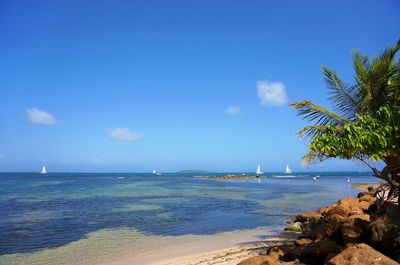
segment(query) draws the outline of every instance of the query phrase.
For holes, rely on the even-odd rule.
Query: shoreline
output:
[[[268,235],[263,239],[258,238],[264,234],[266,228],[257,229],[249,231],[232,232],[232,235],[239,234],[257,232],[249,236],[255,240],[251,241],[240,240],[240,243],[219,242],[221,239],[213,240],[211,244],[209,240],[202,242],[193,242],[190,244],[178,244],[162,250],[158,250],[153,254],[157,257],[143,257],[139,258],[133,254],[120,257],[106,262],[98,263],[100,265],[126,265],[139,263],[143,265],[173,265],[177,264],[188,265],[235,265],[244,260],[254,257],[267,254],[267,250],[275,246],[291,244],[302,234],[289,231],[283,229],[286,224],[282,224],[281,231]],[[365,191],[371,186],[375,188],[381,183],[353,183],[352,188]],[[257,178],[253,176],[229,176],[210,177],[216,179],[223,179],[227,180],[239,177],[238,179],[243,179],[243,177],[252,178]],[[313,210],[318,212],[318,209]]]
[[[118,265],[138,264],[145,265],[177,264],[198,265],[208,265],[215,264],[230,265],[237,264],[245,259],[260,255],[265,255],[268,249],[274,246],[291,243],[295,240],[295,236],[288,238],[283,228],[288,224],[283,220],[278,225],[258,227],[251,229],[236,230],[212,234],[185,234],[177,236],[145,234],[128,228],[102,229],[89,233],[86,237],[57,248],[49,248],[30,254],[8,254],[2,257],[5,264],[21,264],[28,260],[32,263],[62,264],[85,264]],[[365,183],[370,181],[365,179],[363,183],[354,183],[351,189],[367,188],[374,183]],[[295,217],[300,211],[294,211],[291,216]],[[345,196],[337,194],[335,198],[341,198]],[[347,189],[349,185],[342,184]],[[290,216],[286,220],[291,220]]]
[[[98,265],[129,265],[133,264],[150,265],[174,265],[178,264],[193,265],[235,265],[247,258],[259,255],[265,255],[268,248],[289,243],[294,241],[298,235],[297,233],[283,231],[276,234],[268,235],[265,239],[261,240],[258,237],[262,231],[260,230],[257,237],[255,236],[253,241],[245,241],[238,243],[225,245],[217,240],[210,244],[209,240],[201,243],[196,242],[182,246],[179,244],[160,250],[155,250],[154,257],[145,256],[139,257],[133,253],[104,262],[96,263]],[[180,248],[185,246],[185,249]]]
[[[144,254],[136,252],[127,253],[104,261],[94,263],[98,265],[122,265],[139,264],[143,265],[182,264],[192,265],[223,264],[229,265],[238,263],[243,259],[253,256],[265,253],[265,248],[271,246],[287,243],[295,239],[294,232],[283,232],[283,226],[275,227],[260,227],[255,229],[227,232],[215,235],[203,236],[190,236],[192,240],[177,241],[161,248],[154,248],[151,253]]]
[[[355,189],[363,191],[369,191],[369,189],[376,190],[379,186],[382,183],[378,182],[374,182],[376,183],[355,183],[351,184],[351,186],[354,190]]]

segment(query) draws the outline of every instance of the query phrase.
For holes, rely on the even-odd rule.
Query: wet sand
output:
[[[202,236],[198,238],[194,235],[191,241],[175,241],[174,244],[166,246],[162,248],[155,248],[152,253],[140,254],[142,253],[135,253],[127,254],[118,258],[106,262],[96,263],[102,265],[129,265],[133,264],[154,265],[174,265],[178,264],[193,265],[211,265],[215,264],[230,265],[236,264],[246,258],[264,253],[267,247],[281,244],[293,240],[296,236],[292,233],[283,233],[278,236],[266,235],[265,232],[269,230],[261,229],[248,230],[223,233],[218,235]]]

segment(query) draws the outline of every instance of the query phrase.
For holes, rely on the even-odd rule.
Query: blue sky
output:
[[[185,169],[203,169],[213,171],[253,171],[259,162],[265,171],[282,171],[287,163],[295,170],[365,170],[360,164],[334,160],[303,169],[300,159],[307,151],[306,141],[296,137],[295,132],[305,124],[287,104],[302,99],[309,99],[321,104],[326,104],[327,93],[322,80],[321,64],[333,68],[345,81],[352,81],[353,72],[350,55],[351,49],[356,48],[369,55],[376,55],[384,48],[395,43],[400,36],[400,2],[395,0],[375,1],[99,1],[4,1],[0,2],[0,124],[0,171],[38,171],[44,163],[50,171],[86,171],[145,172],[155,168],[163,172]]]

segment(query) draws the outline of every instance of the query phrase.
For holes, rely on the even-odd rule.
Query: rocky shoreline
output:
[[[328,265],[395,265],[400,264],[400,211],[396,204],[387,203],[378,208],[383,203],[375,198],[375,192],[371,187],[369,191],[365,191],[358,194],[357,198],[342,198],[336,203],[314,211],[304,212],[296,216],[294,223],[285,230],[299,232],[298,239],[293,242],[280,245],[268,249],[265,255],[258,255],[242,261],[238,265],[317,265],[321,264]]]

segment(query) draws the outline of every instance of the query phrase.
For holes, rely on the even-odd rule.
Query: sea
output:
[[[154,249],[161,251],[175,245],[182,249],[198,242],[204,242],[203,246],[218,242],[226,244],[238,244],[245,240],[251,240],[246,235],[256,236],[260,239],[279,233],[297,213],[325,206],[345,196],[355,196],[359,191],[352,188],[347,179],[352,183],[372,183],[378,181],[368,172],[305,172],[286,175],[282,173],[266,172],[260,179],[242,180],[224,180],[207,178],[204,176],[220,176],[230,174],[238,175],[242,173],[227,172],[223,173],[164,173],[160,176],[146,173],[0,173],[0,264],[100,264],[127,255],[139,258],[154,255]],[[174,255],[187,254],[176,251]]]

